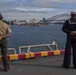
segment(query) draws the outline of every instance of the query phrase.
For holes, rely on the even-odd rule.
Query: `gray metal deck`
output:
[[[61,66],[63,62],[63,55],[58,55],[60,56],[53,56],[47,57],[43,58],[45,57],[30,59],[24,60],[10,61],[9,62],[10,66],[10,70],[6,72],[4,70],[3,72],[3,64],[4,63],[0,62],[0,66],[2,69],[0,69],[0,75],[76,75],[76,69],[73,68],[73,64],[71,63],[70,69],[66,69],[61,67]]]

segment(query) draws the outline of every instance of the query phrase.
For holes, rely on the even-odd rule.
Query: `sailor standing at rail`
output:
[[[62,31],[66,33],[67,35],[66,43],[65,52],[64,56],[63,67],[69,69],[71,61],[71,49],[73,49],[73,63],[75,70],[76,68],[76,12],[74,11],[71,12],[71,17],[68,21],[67,19],[63,25],[62,30]]]
[[[11,34],[11,30],[9,26],[10,25],[8,25],[2,21],[3,17],[1,13],[0,14],[0,45],[2,57],[4,67],[4,71],[8,71],[9,70],[9,66],[7,54],[7,42],[6,38],[10,36]]]

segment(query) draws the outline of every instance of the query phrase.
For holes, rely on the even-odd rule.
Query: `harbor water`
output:
[[[59,44],[64,48],[65,47],[66,35],[66,34],[62,32],[62,25],[55,24],[54,26],[54,24],[50,24],[50,25],[36,26],[11,26],[12,34],[11,32],[11,37],[10,37],[6,40],[8,40],[8,47],[11,48],[15,48],[17,51],[19,48],[19,46],[36,45],[41,44],[51,44],[54,39],[56,39]]]

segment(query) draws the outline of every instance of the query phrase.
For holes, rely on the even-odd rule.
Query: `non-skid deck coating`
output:
[[[53,56],[47,57],[43,58],[45,57],[30,59],[24,60],[10,61],[9,62],[10,66],[10,70],[7,72],[3,71],[3,63],[1,62],[0,61],[0,66],[2,69],[0,69],[0,75],[76,75],[76,69],[73,68],[73,64],[71,63],[70,69],[66,69],[62,67],[61,66],[63,62],[63,55],[59,55],[57,56]]]

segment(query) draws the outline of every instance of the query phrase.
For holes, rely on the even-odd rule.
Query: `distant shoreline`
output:
[[[45,26],[45,24],[22,24],[20,25],[16,24],[14,25],[10,25],[13,26]],[[46,25],[47,25],[47,24],[46,23]]]

